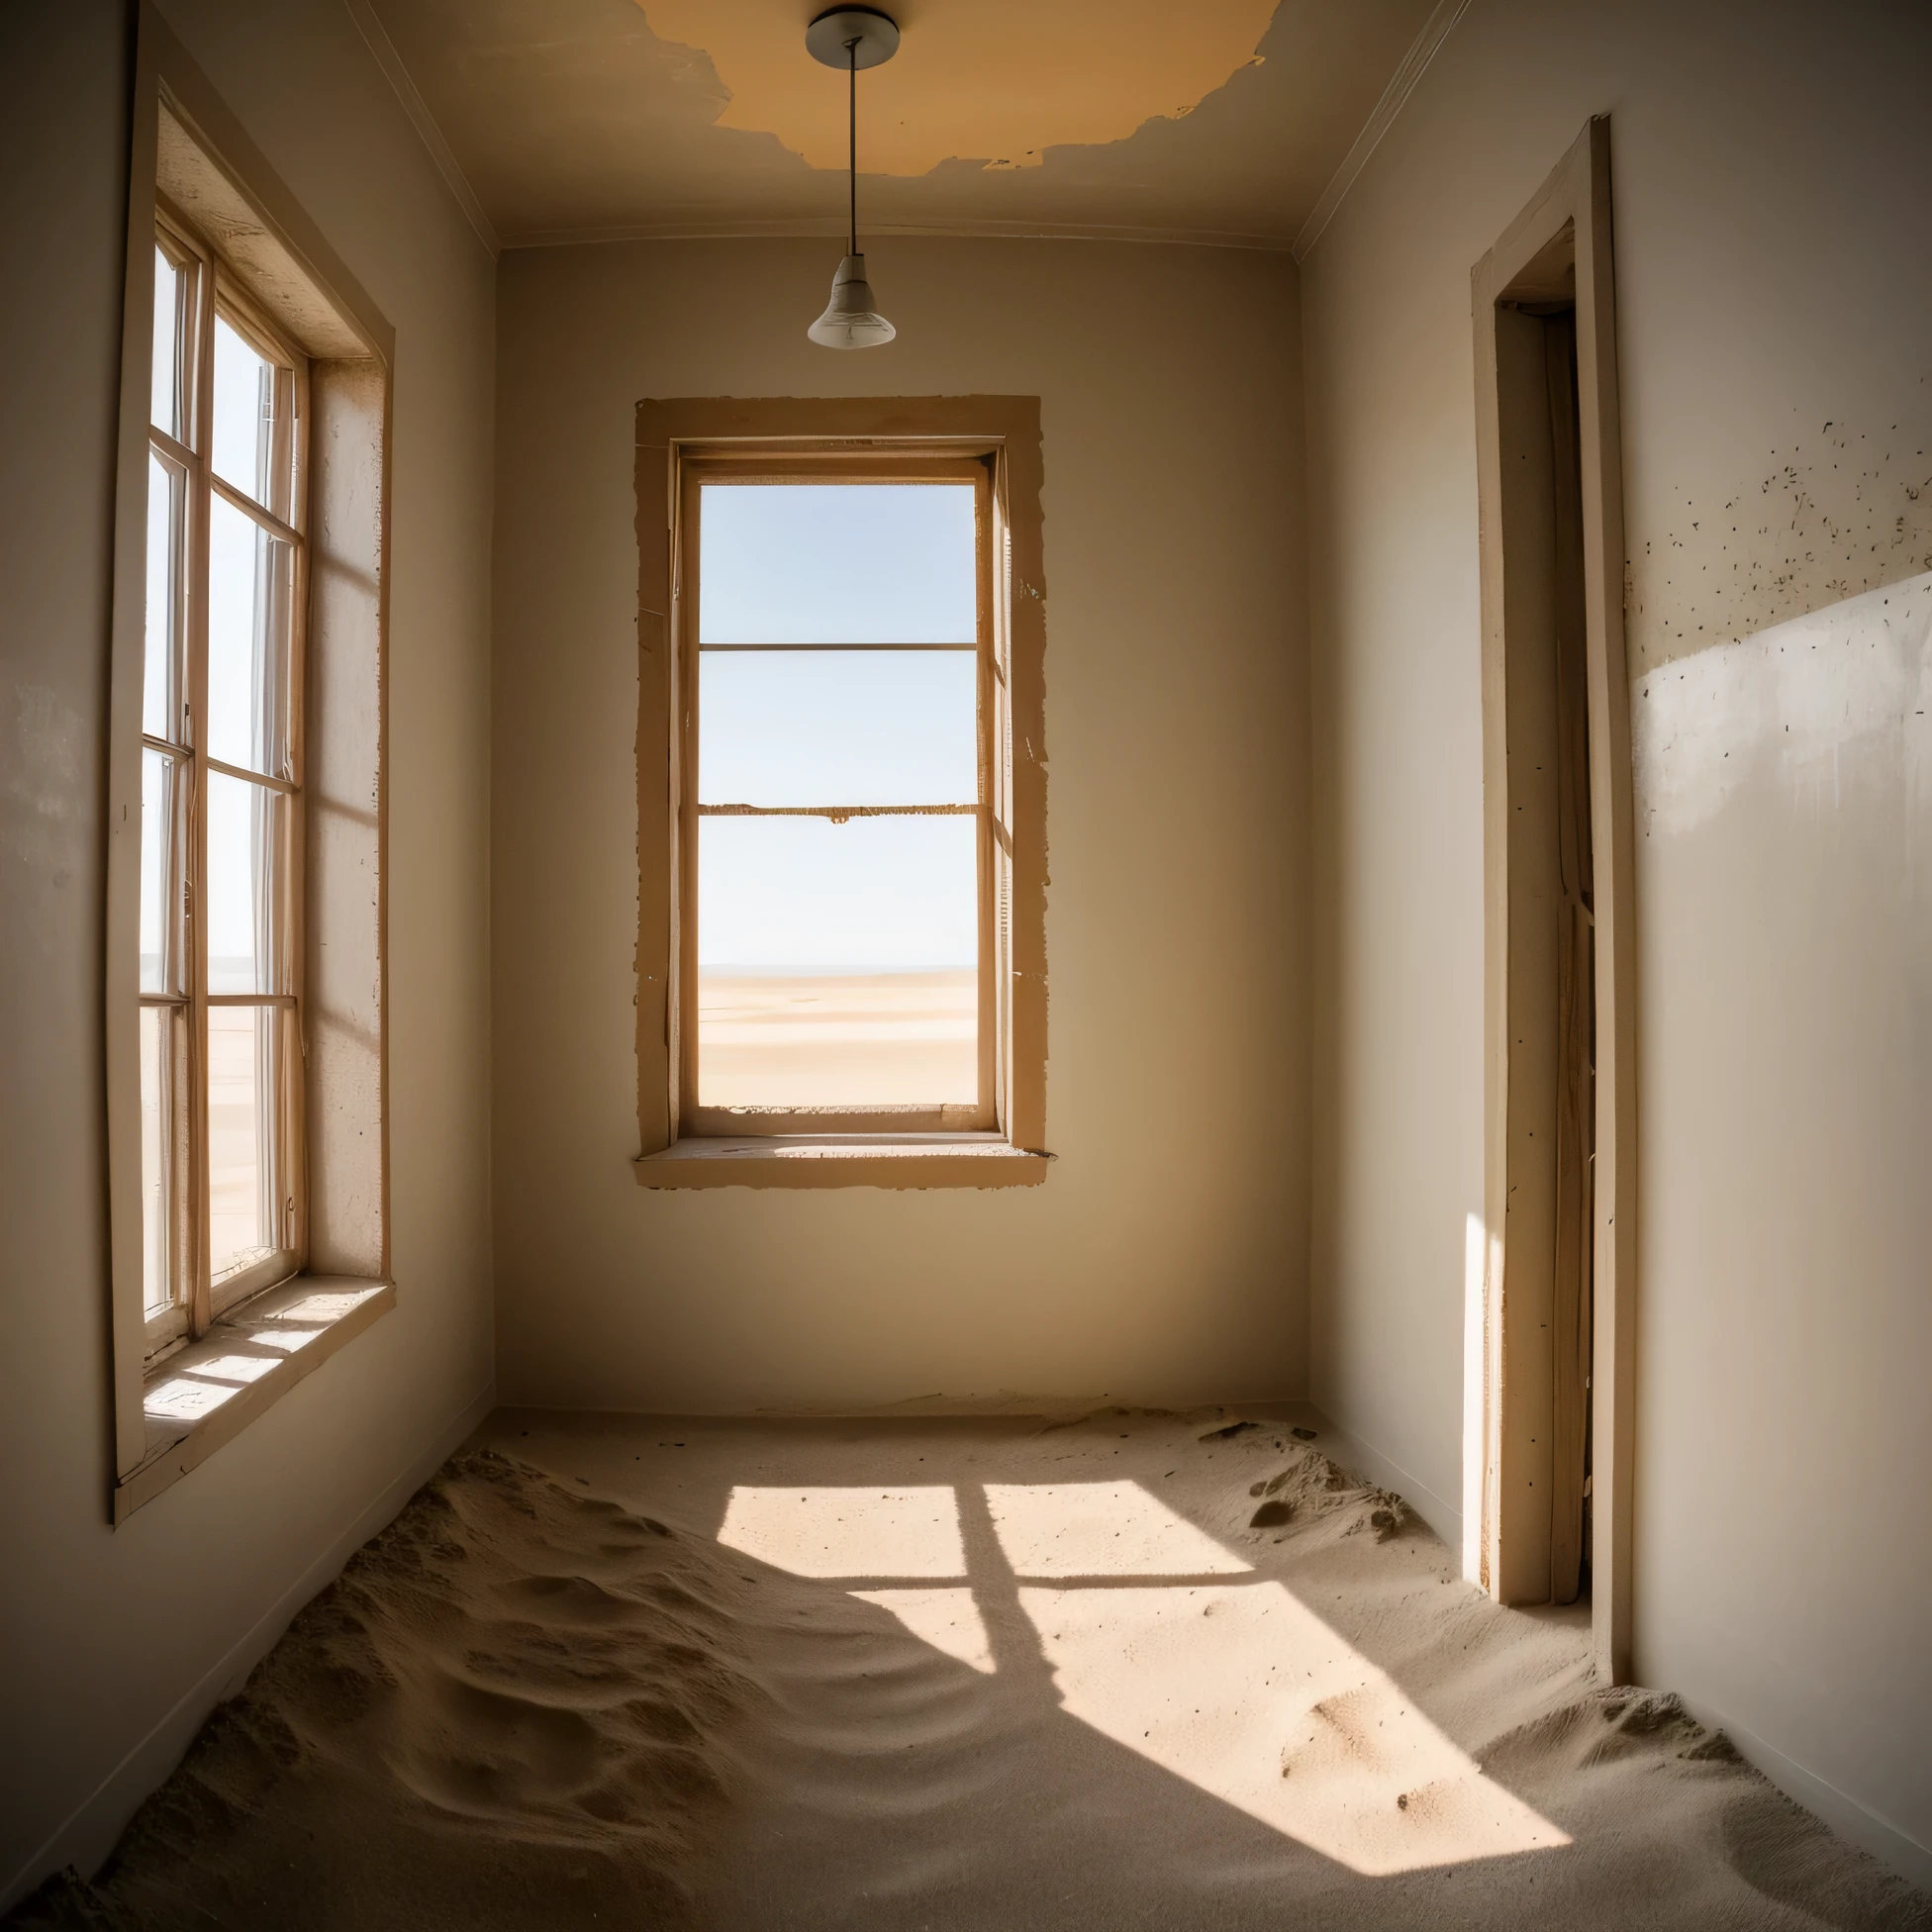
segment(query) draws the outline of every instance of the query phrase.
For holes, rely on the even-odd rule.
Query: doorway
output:
[[[1478,1581],[1502,1602],[1589,1603],[1599,1672],[1611,1683],[1628,1677],[1632,1095],[1629,731],[1621,602],[1622,539],[1610,245],[1607,121],[1593,121],[1536,199],[1474,271],[1482,523],[1486,801],[1486,1252],[1480,1402],[1483,1460]]]

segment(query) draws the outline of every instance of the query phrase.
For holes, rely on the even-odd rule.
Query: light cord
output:
[[[856,246],[856,49],[859,43],[857,37],[847,42],[848,59],[848,169],[849,194],[848,215],[848,256],[858,253]]]

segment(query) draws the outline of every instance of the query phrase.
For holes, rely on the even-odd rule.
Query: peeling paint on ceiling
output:
[[[1325,188],[1431,11],[1431,0],[1199,0],[1157,16],[1149,0],[900,0],[902,52],[860,78],[861,231],[1113,236],[1287,246]],[[804,51],[804,26],[826,0],[372,0],[382,25],[489,218],[508,244],[641,236],[830,234],[843,230],[843,84]]]
[[[900,0],[896,14],[904,34],[898,56],[859,81],[861,157],[867,173],[921,176],[948,159],[971,159],[993,168],[1037,166],[1050,146],[1122,141],[1151,119],[1183,119],[1238,68],[1252,61],[1274,11],[1274,0],[1193,0],[1183,20],[1168,0],[975,0],[972,5]],[[636,0],[658,37],[704,51],[729,96],[717,125],[771,134],[816,169],[844,169],[847,150],[847,87],[806,51],[796,0]]]

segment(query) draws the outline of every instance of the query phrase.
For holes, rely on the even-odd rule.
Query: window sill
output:
[[[115,1484],[112,1516],[117,1525],[230,1440],[285,1393],[395,1304],[393,1284],[360,1278],[301,1276],[254,1298],[215,1323],[203,1338],[171,1353],[146,1376],[142,1393],[146,1437],[142,1462]]]
[[[651,1189],[870,1187],[894,1189],[982,1188],[1040,1185],[1052,1155],[1015,1148],[996,1133],[917,1136],[793,1135],[682,1138],[663,1150],[638,1158],[632,1166],[638,1184]]]

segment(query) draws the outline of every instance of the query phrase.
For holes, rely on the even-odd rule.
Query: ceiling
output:
[[[1424,0],[884,0],[904,31],[899,55],[859,78],[860,231],[1113,236],[1286,246],[1295,241],[1387,94],[1398,98],[1460,6]],[[489,225],[507,246],[597,238],[842,233],[846,83],[805,52],[804,26],[826,0],[350,0],[420,120],[428,116]]]

